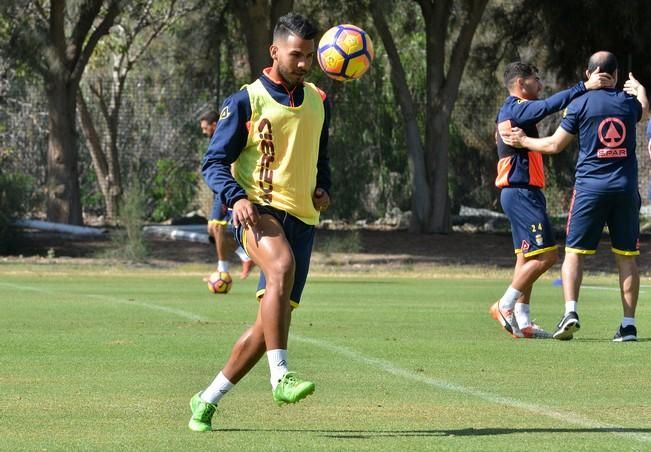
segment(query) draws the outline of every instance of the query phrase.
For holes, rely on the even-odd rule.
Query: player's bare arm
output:
[[[544,154],[555,154],[560,152],[567,147],[574,137],[573,135],[568,133],[560,126],[553,135],[548,137],[536,138],[529,137],[519,128],[512,128],[510,133],[506,133],[502,135],[504,142],[508,145],[519,148],[524,148]]]

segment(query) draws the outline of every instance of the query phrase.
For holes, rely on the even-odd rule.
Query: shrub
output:
[[[166,219],[184,214],[186,210],[193,200],[197,184],[197,173],[186,169],[182,165],[171,159],[162,159],[157,162],[156,167],[156,172],[151,185],[147,194],[152,207],[151,218],[155,221],[162,221]]]
[[[140,186],[131,186],[124,192],[120,208],[119,224],[120,228],[115,233],[113,240],[115,248],[107,253],[103,253],[102,257],[106,257],[123,258],[135,262],[141,262],[147,259],[148,254],[148,250],[144,242],[142,229],[143,229],[145,210],[145,196]]]
[[[0,172],[0,252],[6,251],[12,241],[13,229],[10,227],[13,220],[23,215],[30,210],[31,202],[33,195],[33,180],[28,176],[12,173],[4,174]]]

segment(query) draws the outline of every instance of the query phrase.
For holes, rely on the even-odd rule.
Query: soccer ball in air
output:
[[[342,24],[334,27],[325,32],[319,43],[317,53],[319,65],[328,76],[336,80],[343,81],[358,79],[368,70],[374,57],[373,44],[369,35],[362,29],[354,25]]]
[[[227,272],[220,272],[218,271],[213,273],[208,277],[207,282],[208,288],[210,292],[217,294],[224,294],[228,293],[232,286],[232,280],[231,275]]]

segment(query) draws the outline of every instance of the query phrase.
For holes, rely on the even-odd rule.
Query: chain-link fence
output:
[[[409,210],[411,190],[402,116],[397,105],[378,101],[353,89],[339,88],[331,98],[333,102],[330,145],[334,201],[331,217],[349,220],[380,218],[394,209]],[[198,126],[198,116],[207,108],[218,108],[201,87],[194,87],[191,81],[182,86],[144,80],[130,82],[124,91],[117,138],[121,170],[125,187],[138,182],[150,194],[153,184],[168,184],[166,196],[175,196],[175,184],[187,184],[188,178],[177,177],[180,173],[196,175],[196,196],[188,200],[185,211],[200,208],[205,212],[209,196],[201,187],[198,167],[207,143]],[[497,191],[493,185],[495,174],[494,118],[502,99],[479,104],[461,99],[452,114],[450,154],[450,192],[455,208],[462,204],[498,210]],[[41,90],[33,87],[18,95],[4,97],[0,114],[0,150],[12,158],[4,159],[9,170],[31,176],[38,187],[44,187],[46,178],[48,126],[46,100]],[[566,210],[574,162],[570,151],[567,156],[548,158],[548,197],[556,214]],[[103,214],[103,201],[84,137],[78,127],[79,165],[83,205],[86,213]],[[644,123],[637,128],[640,191],[645,205],[650,201],[651,162],[647,153]],[[101,119],[97,99],[86,89],[84,94],[104,143],[110,133]],[[552,133],[561,119],[557,114],[541,123],[541,135]],[[162,199],[149,196],[150,210]],[[171,174],[161,174],[161,160],[169,163],[163,167]]]

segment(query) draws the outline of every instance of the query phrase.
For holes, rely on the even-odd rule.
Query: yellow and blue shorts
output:
[[[276,219],[282,227],[293,254],[295,263],[294,284],[290,296],[290,302],[293,308],[298,307],[303,290],[305,286],[308,274],[315,233],[315,227],[302,222],[302,221],[284,211],[279,210],[269,206],[264,206],[256,205],[259,215],[270,215]],[[236,240],[248,254],[245,232],[245,229],[239,225],[234,232]],[[256,294],[258,300],[262,299],[265,291],[266,283],[264,274],[261,271]]]
[[[554,233],[552,226],[546,211],[546,200],[541,189],[530,187],[503,187],[500,197],[502,208],[510,221],[515,254],[522,253],[524,257],[530,257],[556,249]]]
[[[621,192],[597,193],[574,189],[567,225],[566,251],[581,254],[595,254],[605,225],[608,227],[613,253],[623,255],[639,255],[639,215],[641,200],[638,190]]]
[[[231,213],[225,204],[223,204],[219,195],[215,195],[214,197],[212,209],[210,218],[209,222],[215,222],[219,224],[225,225],[229,222]]]

